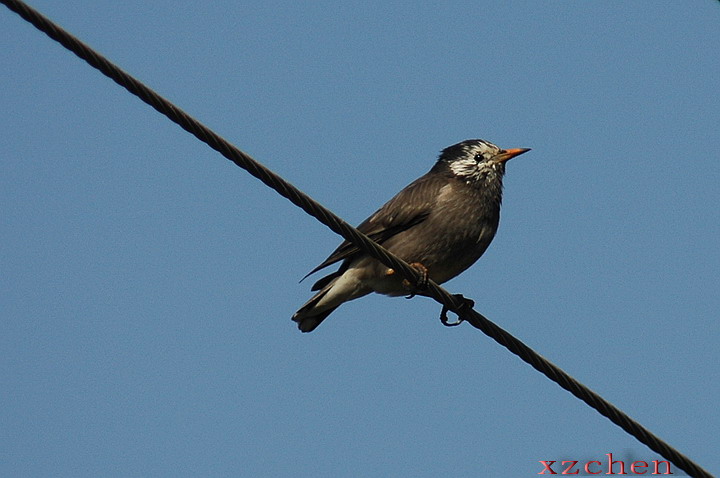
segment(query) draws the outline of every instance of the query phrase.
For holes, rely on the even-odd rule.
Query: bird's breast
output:
[[[388,240],[384,245],[391,251],[408,262],[420,262],[428,269],[430,277],[436,282],[441,283],[451,279],[470,267],[485,251],[496,233],[499,221],[499,198],[488,197],[475,189],[459,182],[453,182],[440,188],[435,204],[426,220]]]

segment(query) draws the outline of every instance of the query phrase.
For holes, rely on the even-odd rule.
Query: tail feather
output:
[[[358,276],[358,271],[354,269],[342,269],[321,279],[313,286],[313,290],[321,289],[292,316],[292,320],[298,323],[298,328],[305,333],[313,330],[338,307],[345,302],[368,294],[373,290],[366,286]]]
[[[316,306],[321,299],[328,293],[337,277],[327,276],[331,279],[323,284],[322,289],[309,300],[292,316],[292,320],[298,323],[298,328],[303,332],[310,332],[319,326],[321,322],[335,310],[338,306],[327,309],[317,310]]]
[[[314,316],[310,316],[302,318],[297,318],[296,319],[294,315],[292,319],[298,323],[298,329],[302,332],[310,332],[314,330],[319,326],[322,321],[330,315],[337,307],[334,307]]]

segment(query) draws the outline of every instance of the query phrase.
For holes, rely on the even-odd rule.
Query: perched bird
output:
[[[526,152],[530,149],[501,149],[488,141],[472,139],[445,148],[430,171],[407,186],[371,216],[358,226],[359,230],[439,284],[452,279],[477,261],[486,250],[496,233],[499,222],[502,193],[502,183],[506,161]],[[409,284],[394,271],[345,240],[324,262],[310,272],[308,276],[330,265],[342,261],[338,270],[317,281],[310,290],[318,292],[291,317],[303,333],[312,331],[341,304],[374,292],[391,296],[398,296],[423,291],[412,291]]]

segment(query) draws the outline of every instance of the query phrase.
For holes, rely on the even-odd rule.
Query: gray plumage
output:
[[[440,284],[453,278],[475,263],[489,246],[498,228],[502,195],[502,179],[505,172],[505,161],[529,150],[525,149],[503,150],[484,140],[467,140],[444,149],[430,171],[406,187],[360,225],[358,229],[408,263],[419,263],[427,270],[429,278]],[[400,276],[378,261],[368,256],[346,240],[324,261],[307,275],[341,261],[339,270],[317,281],[310,290],[318,292],[291,317],[303,332],[311,332],[333,311],[343,303],[374,292],[392,296],[406,295],[410,292]]]

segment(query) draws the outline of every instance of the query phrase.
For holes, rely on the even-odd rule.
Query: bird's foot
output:
[[[422,264],[418,262],[415,262],[408,264],[412,267],[418,271],[420,275],[420,278],[416,284],[411,284],[407,279],[403,279],[402,284],[405,289],[409,291],[409,295],[405,297],[409,299],[414,297],[417,293],[422,292],[428,288],[429,282],[429,272],[427,268]]]
[[[458,326],[465,320],[460,317],[454,322],[450,322],[448,319],[447,314],[450,310],[447,306],[443,306],[440,317],[440,320],[442,324],[448,327]],[[472,309],[474,306],[474,301],[470,299],[465,298],[462,294],[455,294],[454,297],[458,300],[462,302],[458,310],[462,310],[466,308]]]

